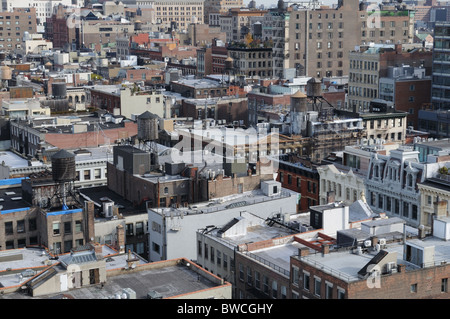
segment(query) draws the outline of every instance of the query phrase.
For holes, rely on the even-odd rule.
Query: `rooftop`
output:
[[[296,257],[309,264],[321,268],[325,272],[337,277],[345,281],[349,282],[361,280],[358,276],[358,272],[372,260],[378,253],[374,248],[368,248],[359,253],[355,253],[351,250],[333,251],[327,254],[312,254],[302,257]],[[424,239],[417,239],[407,240],[407,243],[422,247],[426,247],[435,246],[433,265],[437,265],[444,261],[450,261],[450,243],[434,237],[427,237]],[[397,253],[397,265],[401,264],[405,266],[406,271],[420,269],[421,267],[405,260],[403,254],[404,250],[404,246],[402,242],[394,242],[386,245],[383,250],[389,253]],[[433,266],[431,264],[426,266]]]
[[[241,194],[236,194],[219,198],[206,202],[196,203],[189,207],[171,208],[148,208],[159,214],[164,214],[165,216],[180,215],[186,216],[191,215],[212,213],[236,207],[245,207],[245,206],[292,196],[296,193],[284,188],[283,191],[276,195],[269,196],[264,194],[262,190],[258,189],[253,191],[245,192]]]

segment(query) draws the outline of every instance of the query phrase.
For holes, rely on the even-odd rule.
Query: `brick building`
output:
[[[382,246],[387,247],[376,252],[375,248],[367,248],[361,253],[350,250],[332,251],[325,250],[314,254],[310,254],[310,248],[299,249],[299,255],[291,257],[291,298],[335,299],[447,299],[449,295],[448,288],[448,281],[449,265],[444,262],[434,260],[432,256],[428,263],[425,256],[427,248],[432,251],[445,250],[448,244],[436,238],[422,239],[414,239],[406,241],[405,254],[403,255],[403,243],[394,243]],[[422,263],[413,257],[413,252],[425,258]],[[444,255],[443,260],[448,260],[448,255]],[[374,243],[380,242],[375,237]]]
[[[37,192],[41,193],[45,187],[45,192],[49,197],[43,197],[42,199],[47,200],[56,193],[57,188],[54,182],[50,179],[43,180],[39,178],[36,179],[32,177],[29,179],[22,179],[22,186],[9,187],[7,184],[6,188],[2,189],[3,207],[0,217],[0,223],[4,231],[0,232],[0,250],[22,248],[28,246],[43,246],[48,248],[53,253],[57,254],[69,252],[73,248],[84,245],[90,241],[90,238],[94,236],[94,206],[88,203],[84,207],[73,201],[68,200],[69,209],[62,209],[60,205],[49,208],[44,208],[33,204],[36,200],[40,201],[40,198],[33,198],[23,195],[24,199],[18,200],[16,196],[21,196],[23,191],[33,191],[35,197]],[[15,180],[14,179],[6,180],[6,182]]]
[[[227,124],[236,122],[240,125],[248,126],[248,101],[244,98],[231,98],[195,99],[184,99],[181,104],[180,113],[180,117],[190,117],[194,119],[205,119],[205,109],[207,112],[206,117],[216,120],[225,120]]]
[[[282,157],[279,163],[279,166],[277,179],[283,187],[299,193],[298,204],[298,212],[304,212],[308,211],[310,206],[318,205],[319,203],[320,177],[315,165],[302,160],[294,155],[287,154]]]
[[[388,70],[388,74],[386,77],[380,78],[380,86],[379,93],[380,99],[387,101],[393,102],[397,111],[402,111],[408,113],[407,118],[407,126],[417,129],[419,128],[419,110],[423,109],[425,105],[429,104],[431,97],[431,76],[425,76],[425,69],[421,68],[415,68],[405,66],[401,67],[390,67]]]

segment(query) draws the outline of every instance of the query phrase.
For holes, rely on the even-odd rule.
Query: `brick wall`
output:
[[[104,130],[100,133],[94,132],[90,132],[71,134],[47,133],[45,135],[45,141],[54,146],[64,149],[70,149],[90,147],[98,147],[99,145],[114,144],[117,139],[125,138],[137,135],[137,124],[133,122],[125,122],[124,127],[112,129]]]

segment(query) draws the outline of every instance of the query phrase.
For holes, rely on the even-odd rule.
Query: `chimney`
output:
[[[95,243],[91,242],[91,246],[94,251],[97,258],[98,259],[103,259],[103,256],[102,245],[98,244],[100,243]]]
[[[120,253],[124,253],[125,251],[125,230],[123,226],[124,225],[118,225],[116,228],[117,235],[117,239],[116,248],[119,252]]]
[[[323,244],[322,247],[322,255],[329,254],[330,250],[330,246],[327,244]]]
[[[402,44],[398,43],[399,44],[395,44],[395,50],[397,54],[401,54],[402,52]]]
[[[92,241],[95,236],[94,220],[95,210],[94,202],[90,201],[86,201],[88,202],[85,202],[84,211],[84,219],[85,224],[83,226],[84,230],[85,242],[89,242]]]
[[[404,272],[405,270],[405,265],[401,264],[398,264],[397,267],[397,271],[400,272]]]
[[[305,247],[300,248],[298,249],[298,253],[299,257],[304,257],[309,255],[309,248]]]
[[[378,237],[374,236],[371,238],[371,246],[373,247],[377,246],[375,245],[378,244]]]

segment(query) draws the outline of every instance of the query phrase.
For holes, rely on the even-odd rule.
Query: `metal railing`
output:
[[[250,258],[254,259],[259,262],[263,264],[285,276],[288,278],[290,277],[290,271],[283,268],[261,257],[249,252],[244,253],[250,257]]]

